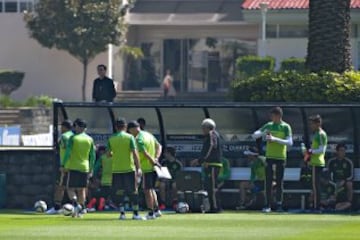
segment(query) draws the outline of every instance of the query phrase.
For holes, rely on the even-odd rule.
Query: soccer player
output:
[[[127,124],[125,119],[120,118],[115,123],[115,125],[117,132],[110,137],[108,141],[107,150],[112,159],[112,200],[117,204],[119,204],[120,214],[119,220],[126,220],[125,209],[125,196],[129,196],[132,203],[133,213],[133,220],[145,220],[139,214],[138,192],[136,182],[137,178],[142,176],[142,172],[140,166],[138,154],[134,137],[128,133],[126,131]]]
[[[250,164],[251,173],[249,181],[241,181],[240,184],[240,205],[239,209],[242,210],[251,205],[251,204],[253,200],[252,198],[249,202],[247,201],[246,200],[246,194],[249,189],[253,195],[259,192],[264,190],[265,172],[266,160],[264,156],[260,156],[259,153],[258,149],[256,147],[252,147],[247,150],[243,153],[245,154],[250,162],[249,164]]]
[[[322,119],[320,115],[309,116],[310,128],[313,133],[311,145],[311,148],[307,150],[306,154],[310,156],[310,164],[312,168],[312,177],[313,199],[313,207],[316,212],[320,211],[320,199],[321,189],[320,180],[321,174],[325,165],[325,156],[327,145],[327,136],[326,132],[322,128]]]
[[[154,169],[155,166],[160,166],[158,159],[161,155],[162,147],[161,145],[152,134],[146,131],[142,131],[138,122],[136,121],[131,121],[128,125],[128,131],[135,137],[139,153],[139,157],[141,166],[141,169],[143,173],[143,178],[142,180],[143,184],[143,188],[149,212],[146,218],[149,219],[154,219],[162,215],[158,208],[157,199],[157,195],[155,191],[155,184],[157,175]]]
[[[204,186],[205,190],[209,193],[210,211],[212,213],[216,213],[220,211],[219,200],[218,202],[217,180],[220,170],[222,166],[222,148],[220,140],[220,136],[216,129],[216,124],[213,119],[208,118],[204,119],[201,125],[204,136],[204,140],[202,148],[199,159],[195,159],[191,161],[191,165],[202,164],[205,173]]]
[[[56,214],[60,213],[63,198],[65,190],[66,182],[66,174],[64,170],[61,166],[63,165],[62,162],[65,154],[66,148],[67,145],[70,138],[73,134],[72,127],[72,121],[70,120],[66,120],[61,123],[61,134],[62,132],[59,142],[59,148],[60,166],[55,187],[54,198],[54,207],[51,208],[45,213],[50,214]]]
[[[67,190],[69,198],[74,201],[73,202],[75,209],[73,217],[81,217],[86,211],[85,206],[86,194],[86,190],[88,179],[92,174],[95,157],[95,148],[93,139],[88,135],[85,132],[87,124],[83,119],[75,119],[73,127],[74,125],[75,134],[70,137],[66,150],[62,166],[67,173]]]
[[[292,133],[291,128],[289,124],[282,120],[283,114],[283,110],[279,107],[275,107],[270,110],[270,115],[271,121],[262,126],[259,130],[255,131],[252,136],[255,139],[259,138],[264,136],[266,140],[266,163],[265,186],[266,197],[265,200],[266,203],[264,209],[263,207],[263,212],[271,212],[272,198],[273,167],[275,164],[276,188],[276,202],[277,208],[276,210],[280,212],[283,211],[282,200],[283,202],[283,180],[286,161],[287,155],[287,146],[293,146]]]
[[[345,191],[346,189],[347,196],[345,200],[351,204],[352,203],[353,195],[353,185],[352,181],[353,179],[354,167],[352,161],[348,158],[346,156],[346,150],[347,148],[345,144],[341,143],[336,146],[336,156],[335,158],[331,158],[328,163],[328,169],[330,174],[331,180],[331,181],[335,183],[337,187],[337,189],[342,188],[346,188]]]
[[[104,210],[105,204],[110,201],[111,192],[112,184],[112,158],[107,155],[106,151],[106,147],[104,146],[99,146],[97,150],[98,152],[98,158],[95,164],[94,171],[94,177],[92,178],[98,179],[99,177],[100,181],[100,188],[98,188],[95,194],[94,198],[91,199],[87,206],[88,209],[94,208],[95,205],[98,199],[97,210],[100,211]]]
[[[166,190],[169,190],[169,186],[171,189],[172,195],[172,206],[175,210],[177,202],[177,194],[176,179],[177,173],[181,171],[183,167],[182,163],[177,159],[176,158],[176,151],[174,147],[167,147],[164,153],[164,159],[161,164],[167,167],[173,179],[169,180],[160,180],[159,191],[160,189],[160,207],[159,205],[160,210],[162,210],[166,208]]]

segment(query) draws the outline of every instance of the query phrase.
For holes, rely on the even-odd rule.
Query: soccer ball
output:
[[[189,205],[185,202],[179,202],[177,205],[176,211],[179,213],[185,213],[189,212]]]
[[[40,212],[42,213],[46,211],[47,209],[47,205],[45,201],[39,200],[40,201],[36,201],[34,205],[34,208],[36,212]]]
[[[66,204],[64,204],[63,207],[63,215],[66,216],[71,216],[74,212],[74,206],[72,204],[68,203]]]

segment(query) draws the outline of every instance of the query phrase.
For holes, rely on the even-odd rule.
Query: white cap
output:
[[[215,129],[216,127],[216,123],[214,122],[215,121],[209,118],[207,118],[203,120],[201,126],[204,127],[211,129]]]

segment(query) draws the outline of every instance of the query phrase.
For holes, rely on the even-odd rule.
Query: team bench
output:
[[[249,167],[235,167],[231,168],[231,175],[229,180],[227,181],[246,181],[250,179],[250,177],[251,171]],[[284,182],[300,182],[301,173],[301,169],[299,168],[285,168],[284,177]],[[288,188],[288,190],[285,186],[284,193],[293,193],[302,194],[300,193],[307,194],[311,192],[311,190],[310,189],[300,188]],[[355,168],[354,171],[354,182],[360,182],[360,168]],[[224,188],[220,191],[224,192],[233,193],[237,193],[239,192],[239,188]],[[201,171],[201,167],[184,167],[184,170],[189,171]],[[360,189],[356,189],[356,187],[354,187],[354,193],[360,194]]]

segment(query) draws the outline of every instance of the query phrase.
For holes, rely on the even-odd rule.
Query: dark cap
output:
[[[71,129],[73,124],[71,120],[67,119],[68,120],[64,120],[61,124],[61,126],[63,126],[67,128],[67,129]]]
[[[121,127],[125,126],[127,123],[125,118],[121,118],[121,117],[117,119],[115,123],[116,126]]]
[[[87,126],[87,124],[85,120],[78,118],[74,121],[74,126],[77,126],[81,128],[86,128]]]
[[[132,121],[128,123],[127,127],[128,129],[135,128],[139,127],[140,126],[138,122],[136,121]]]

